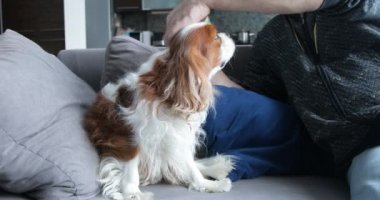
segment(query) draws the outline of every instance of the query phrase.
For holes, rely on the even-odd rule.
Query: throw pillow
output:
[[[54,56],[47,53],[32,41],[13,31],[8,30],[0,36],[0,139],[0,188],[13,193],[25,193],[34,199],[46,200],[59,199],[69,200],[74,199],[91,199],[99,193],[99,188],[96,179],[96,173],[98,162],[98,156],[89,141],[82,127],[82,117],[86,109],[93,101],[95,97],[94,91],[85,83],[75,75]]]
[[[104,70],[102,74],[101,83],[101,87],[102,87],[109,82],[115,82],[120,78],[126,73],[137,70],[140,65],[146,61],[149,57],[151,55],[159,50],[159,48],[154,47],[144,44],[137,40],[131,37],[125,36],[115,36],[111,41],[108,46],[106,50],[106,58]]]

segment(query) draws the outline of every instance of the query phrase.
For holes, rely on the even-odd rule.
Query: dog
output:
[[[206,118],[208,110],[213,108],[216,92],[210,80],[230,60],[235,50],[234,41],[223,33],[217,33],[215,26],[204,22],[189,25],[180,30],[173,38],[167,49],[154,54],[135,72],[127,73],[115,83],[109,83],[103,87],[94,103],[85,114],[84,126],[90,140],[97,150],[101,159],[99,167],[99,180],[102,186],[103,195],[116,200],[129,199],[153,199],[153,193],[139,191],[139,185],[154,184],[163,181],[171,184],[182,185],[201,192],[228,192],[231,188],[231,181],[226,177],[233,168],[233,158],[226,155],[218,155],[208,158],[196,160],[195,156],[196,148],[201,144],[205,134],[201,127]]]

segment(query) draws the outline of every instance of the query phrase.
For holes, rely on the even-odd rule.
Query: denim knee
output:
[[[380,199],[380,146],[379,146],[368,149],[355,157],[352,162],[347,175],[348,181],[350,185],[351,200],[369,200]]]

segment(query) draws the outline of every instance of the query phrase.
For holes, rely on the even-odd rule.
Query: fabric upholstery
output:
[[[349,195],[347,191],[347,186],[341,181],[334,179],[315,177],[261,177],[256,179],[242,180],[233,183],[233,186],[230,192],[224,193],[202,193],[195,191],[191,191],[184,187],[166,185],[160,184],[141,188],[144,191],[149,191],[155,193],[155,199],[162,200],[179,200],[177,199],[186,200],[349,200]]]
[[[97,49],[75,49],[68,51],[60,51],[57,56],[64,64],[70,68],[70,70],[86,82],[97,92],[100,88],[100,84],[101,74],[105,64],[105,56],[104,49],[101,48]]]

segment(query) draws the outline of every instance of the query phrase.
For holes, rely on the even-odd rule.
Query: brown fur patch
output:
[[[123,106],[124,107],[129,107],[131,106],[133,102],[133,98],[134,90],[131,90],[129,87],[125,86],[121,86],[118,90],[118,94],[116,99],[116,103]]]
[[[134,142],[134,134],[131,127],[123,120],[119,114],[119,111],[115,103],[111,102],[100,94],[98,94],[96,101],[88,111],[85,116],[84,123],[85,130],[86,130],[90,140],[95,147],[98,152],[100,156],[104,157],[109,156],[115,157],[115,158],[127,161],[134,158],[138,152],[138,146]],[[128,104],[128,101],[125,102]]]

